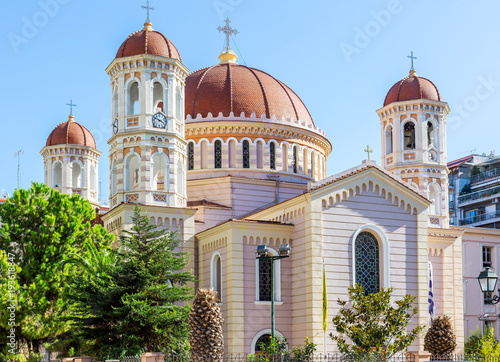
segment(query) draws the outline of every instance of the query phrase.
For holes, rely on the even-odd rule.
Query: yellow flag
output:
[[[323,263],[323,329],[326,333],[327,327],[328,321],[327,323],[328,312],[327,297],[326,278],[325,270],[325,266]]]

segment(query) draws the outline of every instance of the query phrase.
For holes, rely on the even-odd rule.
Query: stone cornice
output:
[[[147,54],[142,54],[133,56],[117,58],[112,61],[110,65],[106,69],[106,71],[111,78],[115,77],[119,72],[127,70],[136,70],[145,69],[149,72],[162,71],[172,72],[184,80],[189,73],[189,69],[182,63],[176,59]],[[125,68],[127,64],[128,68]]]
[[[210,115],[204,118],[199,114],[197,118],[193,119],[188,115],[186,121],[186,139],[193,135],[213,135],[223,133],[228,134],[267,135],[288,138],[294,138],[301,141],[316,145],[324,150],[327,156],[331,152],[332,146],[327,137],[325,132],[316,127],[308,126],[303,123],[301,124],[292,120],[278,119],[269,119],[264,117],[258,118],[253,114],[249,117],[240,116],[236,117],[231,113],[229,117],[223,117],[221,113],[217,118]]]
[[[444,113],[444,117],[449,114],[450,110],[448,103],[444,102],[436,101],[425,99],[418,99],[414,100],[395,102],[391,103],[386,106],[381,108],[376,111],[381,119],[393,114],[397,115],[400,114],[405,114],[412,111],[422,111],[434,114]]]

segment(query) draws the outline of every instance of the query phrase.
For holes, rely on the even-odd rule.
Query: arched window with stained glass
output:
[[[243,150],[243,168],[250,168],[250,147],[248,139],[242,142]]]
[[[269,146],[270,148],[270,169],[275,170],[276,170],[276,144],[273,142],[271,142]]]
[[[357,235],[355,242],[355,282],[363,287],[365,294],[375,293],[380,291],[380,249],[378,241],[372,233],[363,231]]]
[[[214,168],[222,168],[222,144],[220,140],[218,140],[214,142],[214,153],[215,157],[214,158]]]
[[[194,144],[195,143],[192,142],[188,143],[188,170],[194,170]]]

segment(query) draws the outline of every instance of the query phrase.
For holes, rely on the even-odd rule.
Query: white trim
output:
[[[271,335],[272,333],[270,332],[272,332],[270,328],[266,328],[268,329],[264,329],[256,333],[253,338],[251,344],[251,353],[254,354],[255,354],[255,345],[259,338],[264,335],[267,334]],[[279,332],[279,331],[275,329],[275,336],[279,338],[281,340],[283,340],[283,334]]]
[[[373,233],[376,238],[379,242],[380,249],[379,254],[380,252],[381,276],[381,287],[386,288],[390,287],[390,277],[389,268],[390,264],[389,251],[389,244],[387,236],[383,230],[383,229],[378,226],[371,224],[367,224],[358,228],[354,234],[351,241],[352,249],[352,285],[356,284],[355,276],[356,274],[355,249],[355,245],[357,237],[361,232],[366,231]]]
[[[281,260],[274,260],[274,289],[275,303],[282,302],[281,297]],[[255,269],[256,273],[256,277],[255,302],[259,302],[272,303],[269,301],[260,301],[259,298],[259,259],[256,258],[256,267]],[[279,254],[273,249],[268,247],[269,253],[274,256],[276,256]]]

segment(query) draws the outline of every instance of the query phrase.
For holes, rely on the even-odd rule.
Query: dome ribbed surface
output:
[[[47,139],[46,146],[59,145],[64,144],[68,144],[88,146],[96,148],[96,143],[94,138],[90,131],[83,126],[78,123],[73,121],[71,116],[69,120],[56,126]]]
[[[403,101],[422,99],[425,99],[437,101],[441,101],[441,96],[436,86],[428,79],[417,76],[413,71],[409,76],[394,84],[387,94],[384,102],[384,106],[394,102]]]
[[[193,72],[186,79],[185,105],[186,113],[195,119],[199,113],[205,118],[210,112],[216,118],[220,112],[227,118],[232,111],[237,118],[243,113],[249,118],[253,112],[258,118],[264,113],[267,119],[274,115],[278,119],[282,117],[299,120],[307,125],[314,125],[311,115],[302,100],[287,86],[267,73],[254,68],[230,63],[224,63]]]

